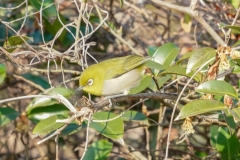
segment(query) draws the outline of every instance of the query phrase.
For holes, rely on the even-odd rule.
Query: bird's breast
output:
[[[107,96],[111,95],[120,94],[130,90],[134,87],[138,85],[141,80],[142,76],[143,76],[143,72],[142,72],[138,69],[134,69],[128,72],[123,74],[124,75],[119,76],[116,78],[111,79],[107,80],[104,80],[103,88],[102,91],[102,95]]]

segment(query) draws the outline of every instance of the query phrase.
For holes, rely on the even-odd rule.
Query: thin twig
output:
[[[229,30],[226,32],[225,37],[225,43],[227,44],[230,38],[230,34],[232,30],[230,27]],[[234,26],[238,18],[240,11],[240,7],[239,7],[233,21],[231,25],[232,26]]]

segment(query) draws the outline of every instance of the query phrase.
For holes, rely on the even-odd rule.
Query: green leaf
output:
[[[125,121],[133,121],[140,122],[144,124],[149,125],[147,117],[143,114],[139,112],[130,110],[126,112],[120,117]]]
[[[233,70],[232,73],[239,74],[240,74],[240,66],[239,65],[235,65]]]
[[[219,26],[221,30],[222,29],[225,28],[231,29],[231,32],[235,34],[239,34],[240,32],[240,27],[239,26],[235,26],[224,24],[226,23],[221,22]],[[240,0],[236,0],[238,1],[239,1]],[[238,2],[238,3],[239,3],[240,2]]]
[[[160,75],[170,74],[183,75],[181,76],[191,77],[193,74],[193,72],[191,72],[188,74],[186,74],[186,68],[183,67],[179,65],[173,65],[175,66],[170,66],[166,68],[163,72],[160,73]],[[203,75],[200,73],[199,73],[193,78],[198,82],[202,81]]]
[[[229,130],[231,135],[235,132],[236,128],[236,124],[234,120],[232,115],[230,114],[229,110],[223,110],[224,114],[225,112],[224,117],[227,124],[227,126]]]
[[[46,94],[51,95],[60,94],[66,98],[68,98],[72,97],[72,96],[74,92],[72,89],[68,89],[64,87],[57,87],[53,89],[52,89],[47,92],[46,93]]]
[[[155,77],[155,78],[157,81],[159,88],[161,88],[165,83],[166,82],[170,79],[171,79],[171,75],[167,74],[165,75],[163,75]],[[159,90],[158,89],[155,82],[152,80],[151,84],[148,86],[148,88],[155,92]]]
[[[228,25],[222,22],[220,22],[219,27],[221,29],[222,29],[226,26]]]
[[[107,22],[108,25],[112,30],[117,31],[116,27],[115,26],[112,22],[108,21]]]
[[[34,83],[39,85],[45,89],[50,88],[50,86],[48,82],[46,80],[39,76],[27,73],[22,75],[25,79],[32,81],[33,83],[34,81]]]
[[[181,108],[180,111],[179,115],[177,116],[175,120],[179,120],[185,118],[198,115],[199,114],[201,114],[214,111],[227,109],[224,104],[219,101],[215,100],[203,99],[205,100],[200,99],[202,100],[195,100],[189,103],[188,103]]]
[[[159,63],[165,66],[170,66],[172,63],[176,58],[180,50],[175,44],[171,43],[167,43],[163,45],[158,48],[155,52],[153,56],[155,62]]]
[[[239,7],[240,3],[240,1],[238,0],[230,0],[230,3],[237,9]]]
[[[158,48],[158,46],[149,46],[148,49],[148,54],[150,57],[154,57],[153,56],[155,52]]]
[[[207,152],[206,151],[202,151],[198,150],[199,151],[195,151],[195,155],[201,158],[202,159],[203,159],[207,156],[208,156]]]
[[[224,96],[225,94],[233,97],[237,99],[238,99],[238,96],[236,91],[231,84],[228,83],[224,81],[216,80],[211,80],[213,81],[208,81],[198,86],[196,90],[198,92],[208,93],[209,94],[220,95]]]
[[[226,160],[236,160],[238,156],[239,148],[239,141],[235,133],[232,135],[230,135],[228,131],[223,128],[225,127],[220,127],[219,130],[219,134],[218,134],[216,147],[221,156],[221,159]]]
[[[239,34],[240,32],[240,27],[238,26],[234,26],[228,25],[224,27],[230,29],[231,29],[231,33],[235,34]]]
[[[189,23],[191,21],[192,17],[190,15],[185,13],[184,16],[184,21],[185,23]]]
[[[50,105],[50,104],[47,106],[37,107],[32,109],[31,111],[30,109],[28,113],[27,111],[27,115],[30,120],[35,123],[37,123],[51,116],[56,115],[62,115],[66,117],[68,116],[69,112],[68,108],[62,104],[56,104]]]
[[[147,75],[143,76],[143,77],[140,82],[138,86],[135,87],[130,90],[129,94],[135,94],[140,92],[147,88],[150,84],[152,80],[152,77],[150,75]]]
[[[96,130],[102,134],[103,135],[107,137],[112,139],[117,140],[123,137],[124,127],[123,120],[121,118],[117,118],[113,120],[109,120],[110,119],[117,117],[117,115],[113,113],[109,112],[97,112],[93,114],[93,120],[104,120],[104,121],[108,120],[110,121],[104,122],[92,122],[90,123],[90,127]],[[84,122],[87,124],[87,121]]]
[[[234,108],[230,110],[230,112],[235,118],[239,123],[240,119],[240,108],[238,107],[236,108]]]
[[[164,82],[167,82],[171,77],[171,75],[167,74],[163,76],[159,76],[157,77],[158,85],[160,88],[166,83]]]
[[[86,125],[79,125],[74,122],[69,124],[68,124],[66,128],[61,132],[61,136],[64,136],[73,134],[79,131],[83,128],[86,128]]]
[[[120,8],[122,8],[124,3],[124,0],[119,0]]]
[[[42,4],[42,0],[29,0],[29,1],[32,5],[33,6],[39,11],[40,11],[41,5],[43,10],[41,11],[44,18],[49,19],[47,20],[55,19],[57,16],[57,11],[55,5],[54,0],[46,0],[43,2],[43,6]]]
[[[191,51],[191,52],[186,53],[175,63],[178,64],[183,63],[181,62],[187,59],[190,58],[195,51]]]
[[[40,107],[49,106],[55,104],[59,104],[60,102],[56,100],[49,98],[36,98],[32,100],[29,104],[26,109],[26,110],[29,114],[31,110],[35,108]],[[67,89],[63,87],[59,87],[55,88],[47,92],[46,94],[50,95],[54,95],[59,94],[65,97],[66,98],[68,98],[72,96],[73,92],[73,90],[71,89]]]
[[[0,64],[0,86],[2,84],[6,76],[6,66],[4,64]]]
[[[58,33],[61,28],[63,27],[62,23],[65,24],[66,24],[66,20],[65,17],[60,14],[59,16],[61,20],[61,21],[60,23],[59,19],[57,19],[52,23],[48,21],[50,20],[46,19],[45,18],[45,22],[44,20],[46,30],[52,34],[54,37],[56,34],[60,34]],[[63,43],[68,43],[68,42],[64,40],[68,39],[66,40],[70,41],[72,40],[70,38],[66,36],[68,31],[65,29],[64,28],[61,32],[60,36],[58,38],[63,45],[65,44]]]
[[[219,126],[215,125],[211,125],[210,128],[210,142],[212,147],[215,148],[216,148],[217,139],[218,131]]]
[[[33,39],[29,37],[23,36],[11,36],[13,37],[9,37],[4,43],[3,46],[7,51],[11,53],[12,52],[18,47],[15,46],[20,45],[24,43],[23,38],[25,41],[29,40],[33,41]]]
[[[200,67],[206,62],[212,58],[216,55],[216,50],[212,48],[208,47],[203,47],[205,48],[201,48],[197,50],[191,51],[193,52],[191,57],[190,58],[188,62],[187,67],[186,73],[191,73],[189,72],[194,71]]]
[[[150,68],[152,73],[153,73],[153,75],[157,76],[159,73],[160,72],[166,68],[167,67],[165,67],[162,65],[158,63],[151,60],[148,60],[144,65],[149,68]]]
[[[99,140],[93,143],[92,144],[88,149],[83,159],[84,160],[106,160],[108,157],[112,149],[113,145],[113,143],[109,142],[106,140]]]
[[[158,63],[151,60],[149,60],[145,63],[144,64],[145,66],[149,68],[158,70],[159,71],[163,70],[167,67],[165,67],[162,65]]]
[[[240,88],[240,78],[238,81],[238,88]]]
[[[240,65],[240,58],[236,59],[231,59],[230,62],[232,61],[237,63],[237,65]]]
[[[19,112],[18,112],[11,108],[7,107],[8,108],[0,108],[0,126],[3,126],[9,123],[14,120],[19,116]]]
[[[233,44],[231,48],[236,48],[234,47],[240,46],[240,40],[239,40],[234,44]]]
[[[67,118],[61,115],[55,115],[50,117],[49,117],[41,121],[37,124],[33,130],[33,134],[41,136],[41,135],[45,135],[50,133],[50,132],[54,131],[59,128],[63,126],[66,123],[57,123],[56,120],[59,119],[65,119]]]

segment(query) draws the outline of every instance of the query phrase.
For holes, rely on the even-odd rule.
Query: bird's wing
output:
[[[134,55],[130,55],[132,56],[128,56],[125,60],[123,65],[125,66],[123,67],[125,71],[126,72],[127,72],[141,65],[150,59],[147,57],[138,56]]]
[[[106,75],[107,76],[106,79],[116,78],[129,71],[141,65],[150,59],[151,58],[145,57],[144,57],[133,55],[129,55],[131,56],[123,57],[122,56],[123,60],[121,61],[116,61],[118,62],[111,61],[113,62],[112,67],[109,68]]]

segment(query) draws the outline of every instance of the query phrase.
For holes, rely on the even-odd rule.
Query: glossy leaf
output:
[[[13,37],[9,37],[4,43],[3,46],[7,51],[11,53],[12,52],[18,47],[15,46],[20,45],[24,43],[23,38],[25,41],[29,40],[33,41],[33,39],[29,37],[23,36],[11,36]]]
[[[211,125],[210,128],[210,142],[212,147],[215,148],[216,148],[217,139],[218,131],[219,126],[215,125]]]
[[[32,100],[27,107],[26,110],[28,113],[33,109],[39,107],[49,106],[55,104],[59,104],[60,102],[56,100],[49,98],[36,98]],[[72,97],[73,91],[74,90],[63,88],[65,87],[59,87],[55,88],[47,92],[46,94],[50,95],[54,95],[59,94],[65,97],[66,98],[70,97],[71,95]]]
[[[151,60],[150,60],[148,61],[144,64],[144,65],[149,68],[150,68],[153,75],[156,76],[160,73],[159,72],[163,71],[166,67],[165,67],[162,65],[158,63]]]
[[[223,27],[226,28],[231,29],[231,33],[236,34],[240,34],[240,27],[238,26],[234,26],[228,25]]]
[[[0,108],[0,126],[3,126],[11,122],[16,119],[19,115],[19,112],[16,111],[12,108],[9,107],[5,108]]]
[[[224,127],[220,127],[219,130],[219,134],[218,134],[216,147],[221,156],[221,159],[225,160],[233,160],[237,159],[239,150],[239,141],[236,135],[236,134],[231,135],[226,128],[224,130]]]
[[[170,66],[172,63],[176,58],[180,50],[175,44],[171,43],[167,43],[163,45],[158,48],[155,52],[153,56],[155,62],[162,64],[164,66]]]
[[[59,128],[63,126],[66,123],[57,123],[56,120],[61,119],[65,119],[67,118],[61,115],[55,115],[50,117],[49,117],[41,121],[35,126],[33,130],[33,134],[41,136],[41,135],[45,135],[50,133],[50,132],[54,131]]]
[[[46,93],[46,94],[51,95],[60,94],[65,97],[68,98],[69,98],[73,95],[74,91],[71,89],[67,89],[64,87],[57,87],[47,92]]]
[[[139,112],[130,110],[126,112],[120,117],[125,121],[134,121],[139,122],[144,124],[149,125],[147,117],[143,114]]]
[[[158,85],[160,88],[171,78],[171,75],[167,74],[163,76],[159,76],[157,77]]]
[[[233,97],[237,99],[238,99],[238,96],[236,91],[231,84],[228,83],[224,81],[216,80],[211,80],[213,81],[208,81],[198,86],[196,90],[198,92],[207,93],[216,95],[220,95],[224,96],[225,94]]]
[[[240,122],[240,108],[238,107],[236,108],[234,108],[230,110],[230,113],[234,116],[236,120]]]
[[[47,0],[46,2],[46,0],[43,2],[43,6],[42,4],[42,0],[29,0],[29,2],[39,11],[41,9],[41,5],[43,10],[42,9],[42,13],[43,17],[49,20],[54,19],[57,17],[57,11],[55,5],[54,0]]]
[[[45,89],[50,88],[50,86],[48,82],[41,77],[39,76],[27,73],[28,74],[23,74],[22,76],[26,79],[30,80],[30,81],[34,82],[34,83],[39,85]]]
[[[165,74],[167,75],[163,75],[155,77],[155,78],[157,81],[158,87],[161,88],[170,78],[171,80],[171,75],[169,74]],[[152,80],[151,84],[148,86],[148,88],[155,92],[159,90],[158,89],[156,83]]]
[[[181,57],[176,63],[178,64],[183,63],[181,62],[189,58],[190,58],[195,51],[191,51],[191,52],[186,53],[182,56]]]
[[[61,136],[64,136],[73,134],[79,131],[83,128],[86,128],[86,125],[79,125],[73,122],[73,123],[68,124],[66,128],[61,132]]]
[[[0,86],[2,84],[6,76],[6,66],[4,64],[0,64]]]
[[[199,114],[207,113],[210,112],[214,111],[227,109],[224,104],[219,101],[215,100],[203,99],[199,100],[195,100],[189,103],[188,103],[181,108],[180,111],[179,115],[177,116],[175,120],[179,120],[185,118],[198,115]]]
[[[67,107],[62,104],[56,104],[50,105],[50,104],[47,106],[38,107],[31,109],[33,110],[29,110],[29,112],[27,114],[28,117],[32,122],[37,123],[40,121],[45,119],[51,116],[56,115],[62,115],[67,117],[69,113],[69,111]]]
[[[158,48],[158,46],[151,46],[149,47],[148,48],[148,54],[150,57],[154,57],[153,56],[155,52]]]
[[[152,77],[149,75],[145,75],[140,82],[139,85],[130,90],[129,94],[135,94],[140,92],[147,88],[150,84],[152,80]]]
[[[206,62],[212,58],[216,55],[216,50],[212,48],[208,47],[203,47],[205,48],[201,48],[197,50],[193,51],[192,55],[189,60],[187,66],[186,74],[187,72],[187,74],[191,72],[192,71],[194,71],[200,67]]]
[[[229,113],[229,110],[223,110],[224,114],[224,117],[227,124],[228,130],[229,130],[231,135],[235,132],[236,128],[236,124],[232,115],[232,114]]]
[[[112,149],[113,145],[114,144],[106,140],[99,140],[93,143],[92,144],[88,149],[83,159],[84,160],[106,160],[108,157]]]
[[[162,65],[158,63],[151,60],[147,61],[144,65],[152,69],[155,69],[159,71],[163,70],[167,67],[165,67]]]
[[[113,113],[109,112],[97,112],[93,114],[93,120],[108,120],[107,122],[92,122],[90,123],[90,127],[96,130],[102,134],[103,135],[109,138],[116,140],[122,138],[123,136],[124,130],[123,132],[124,127],[123,120],[121,118],[117,118],[114,120],[109,120],[116,117],[117,115]],[[87,121],[84,122],[87,124]]]
[[[179,65],[175,65],[173,66],[167,67],[164,71],[159,74],[161,75],[170,74],[183,75],[181,76],[191,77],[193,74],[193,72],[191,72],[188,74],[186,74],[186,68],[183,67]],[[194,78],[194,80],[198,81],[198,82],[202,81],[203,75],[200,73],[198,73]]]

